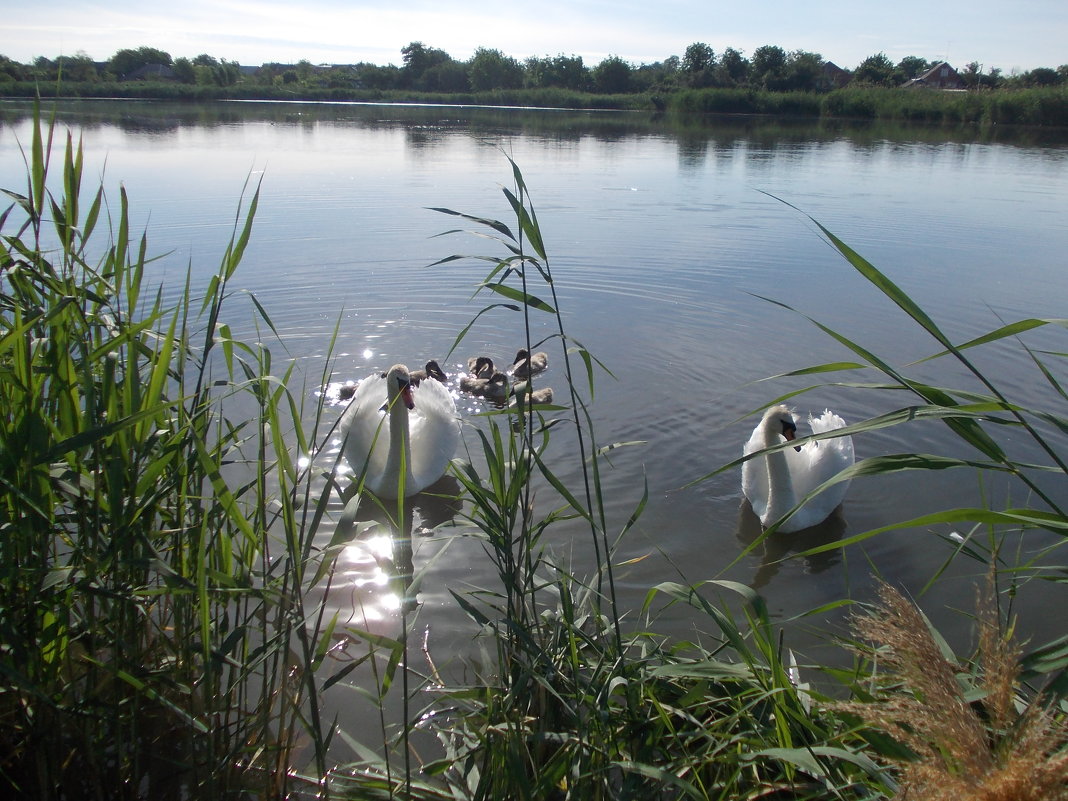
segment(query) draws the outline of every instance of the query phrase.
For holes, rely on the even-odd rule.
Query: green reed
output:
[[[301,429],[302,401],[287,389],[290,372],[275,374],[269,349],[235,340],[222,312],[250,235],[260,190],[254,189],[217,271],[198,303],[189,284],[172,308],[147,290],[148,241],[130,233],[128,196],[120,189],[118,208],[110,206],[103,188],[83,189],[83,148],[68,135],[57,165],[54,122],[42,122],[38,108],[26,157],[27,184],[0,217],[4,246],[0,261],[0,401],[6,411],[0,423],[0,630],[5,654],[0,678],[4,755],[0,762],[0,782],[10,791],[36,798],[280,796],[301,783],[291,767],[310,763],[312,776],[324,776],[330,726],[320,720],[314,672],[329,645],[330,623],[302,600],[319,564],[311,542],[325,504],[297,504],[311,489],[310,478],[290,458],[294,438],[303,453],[312,450]],[[270,327],[269,316],[255,303],[261,324]]]

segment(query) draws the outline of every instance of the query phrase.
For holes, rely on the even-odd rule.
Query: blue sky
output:
[[[0,53],[21,62],[83,51],[96,60],[106,60],[119,49],[152,46],[178,57],[204,53],[249,65],[306,59],[314,63],[402,63],[401,48],[414,40],[445,51],[458,60],[468,59],[477,47],[493,48],[521,60],[532,55],[581,55],[589,67],[611,54],[636,64],[651,63],[682,53],[694,41],[706,42],[718,53],[730,45],[748,55],[763,44],[817,52],[847,69],[881,51],[895,62],[909,54],[960,66],[973,61],[1005,72],[1068,64],[1068,0],[881,0],[755,0],[614,0],[393,0],[183,0],[111,0],[105,3],[82,0],[0,0]]]

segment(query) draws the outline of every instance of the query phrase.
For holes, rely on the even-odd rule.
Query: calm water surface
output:
[[[153,252],[167,254],[153,267],[169,292],[179,292],[187,267],[204,283],[222,256],[245,180],[263,183],[254,236],[233,286],[252,292],[268,309],[286,344],[272,346],[277,360],[293,359],[312,396],[335,325],[341,322],[332,380],[354,380],[402,360],[412,365],[443,356],[484,302],[471,296],[486,268],[477,263],[426,266],[452,253],[501,254],[485,239],[434,236],[457,226],[455,219],[428,209],[437,206],[510,221],[500,185],[512,185],[506,151],[523,170],[546,240],[567,331],[609,367],[616,378],[599,375],[594,406],[599,443],[641,442],[614,454],[604,482],[613,527],[621,529],[648,483],[650,504],[618,553],[621,601],[633,621],[649,587],[664,580],[731,578],[759,587],[775,614],[785,617],[843,597],[870,598],[873,570],[917,593],[949,555],[940,530],[914,530],[880,536],[843,553],[779,562],[779,557],[831,536],[854,533],[952,505],[978,503],[984,489],[972,473],[923,474],[854,481],[838,526],[738,557],[760,528],[742,503],[738,470],[685,489],[683,485],[736,458],[755,420],[742,416],[779,395],[815,381],[762,378],[851,356],[802,316],[808,314],[901,366],[938,349],[830,249],[806,214],[818,220],[902,286],[959,342],[1020,317],[1064,317],[1068,292],[1068,143],[1039,137],[725,120],[710,128],[684,129],[640,115],[373,106],[230,104],[205,109],[137,103],[87,103],[62,106],[61,122],[84,134],[88,178],[101,175],[110,190],[123,183]],[[387,533],[347,549],[330,603],[360,624],[395,632],[400,612],[374,556],[403,557],[423,569],[418,627],[429,626],[439,662],[466,651],[471,629],[446,590],[493,585],[494,577],[477,541],[416,535],[410,554],[395,554]],[[481,317],[446,369],[478,352],[507,363],[521,342],[520,316],[503,310]],[[1043,380],[1014,347],[1004,345],[978,358],[1025,402],[1060,408]],[[962,453],[940,427],[913,425],[856,439],[858,457],[903,451]],[[967,630],[957,609],[970,608],[977,563],[959,560],[923,602],[937,624]],[[903,396],[828,387],[794,400],[800,411],[835,408],[851,422],[908,402]],[[30,141],[23,105],[0,105],[0,175],[6,188],[25,185],[20,148]],[[555,552],[575,559],[579,574],[589,552],[583,530],[560,527],[549,541]],[[1019,593],[1025,614],[1065,600],[1058,587],[1031,583]],[[557,472],[573,480],[578,462],[571,439],[561,430],[550,451]],[[927,364],[914,375],[949,385],[964,380],[957,367]],[[1060,634],[1055,616],[1029,614],[1026,634]],[[679,609],[663,614],[660,625],[687,637],[692,620]],[[251,306],[236,298],[230,324],[251,333]],[[416,530],[455,512],[427,505],[416,510]],[[544,383],[564,389],[558,346],[548,343],[553,359]],[[790,634],[794,648],[817,649],[803,625]],[[1063,353],[1063,335],[1047,334],[1032,341]],[[461,403],[471,425],[480,406]],[[792,305],[796,315],[761,298]],[[332,460],[337,442],[317,458]],[[552,333],[548,318],[535,337]]]

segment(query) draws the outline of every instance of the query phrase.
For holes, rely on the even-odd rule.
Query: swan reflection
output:
[[[414,611],[418,604],[413,538],[427,537],[438,527],[451,521],[460,511],[459,485],[455,478],[447,475],[422,492],[399,503],[394,500],[381,501],[367,494],[357,498],[354,485],[342,495],[346,510],[337,526],[335,540],[349,538],[337,558],[331,594],[335,596],[335,606],[346,606],[340,595],[346,591],[350,592],[352,617],[346,622],[373,627]]]
[[[768,584],[777,574],[783,561],[792,555],[842,539],[847,526],[840,506],[820,523],[800,530],[787,533],[777,531],[765,537],[755,547],[751,555],[759,558],[759,564],[750,585],[753,589],[758,590]],[[748,500],[743,500],[740,506],[738,519],[737,538],[744,548],[749,548],[764,535],[764,528]],[[803,569],[805,573],[816,574],[823,572],[838,562],[840,558],[840,549],[835,549],[803,557]]]

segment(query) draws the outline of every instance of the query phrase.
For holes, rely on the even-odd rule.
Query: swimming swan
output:
[[[520,349],[517,353],[513,361],[512,372],[515,377],[520,378],[526,378],[543,371],[547,368],[548,358],[547,353],[543,352],[537,352],[532,355],[525,349]]]
[[[399,363],[390,368],[385,377],[375,374],[361,382],[340,421],[344,455],[356,476],[364,475],[364,487],[379,497],[397,498],[402,466],[405,465],[404,494],[407,498],[416,494],[443,476],[460,440],[459,422],[453,398],[439,381],[425,381],[413,388],[409,370]]]
[[[854,463],[854,450],[851,436],[808,442],[799,447],[785,449],[743,462],[742,489],[763,526],[769,526],[791,510],[810,491]],[[769,408],[743,448],[746,455],[796,438],[796,425],[789,408],[780,405]],[[828,517],[843,502],[849,481],[834,485],[810,500],[778,529],[783,532],[793,532],[815,525]],[[826,409],[818,418],[808,418],[814,435],[846,426],[844,419]]]

